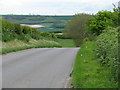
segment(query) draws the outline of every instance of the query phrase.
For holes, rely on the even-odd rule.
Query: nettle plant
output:
[[[109,28],[111,27],[107,28],[108,29],[104,30],[102,34],[98,36],[97,41],[97,48],[96,53],[98,54],[96,54],[98,59],[102,66],[103,65],[105,66],[109,68],[107,69],[110,70],[110,74],[113,75],[111,76],[115,78],[116,81],[118,77],[118,64],[119,66],[118,57],[118,28]],[[120,27],[119,28],[120,30]]]

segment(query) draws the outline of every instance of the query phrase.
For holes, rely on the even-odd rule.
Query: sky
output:
[[[84,13],[93,14],[97,13],[98,11],[105,10],[110,10],[110,12],[113,8],[112,2],[113,3],[114,3],[116,6],[119,0],[0,0],[0,13],[1,15],[6,14],[21,14],[26,15],[30,14],[39,15],[72,15],[80,13]]]

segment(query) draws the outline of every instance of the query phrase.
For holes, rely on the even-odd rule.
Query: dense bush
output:
[[[110,75],[112,75],[111,78],[112,78],[114,77],[116,81],[118,77],[118,63],[119,65],[118,58],[118,28],[109,28],[105,30],[104,30],[102,34],[97,37],[97,51],[96,49],[97,57],[98,59],[102,66],[103,65],[109,68],[107,69],[110,70]]]
[[[25,35],[23,34],[19,35],[18,34],[15,38],[19,40],[21,40],[25,42],[29,42],[31,38],[32,37],[28,34]]]
[[[14,23],[14,31],[15,33],[21,35],[19,34],[23,34],[22,33],[21,25],[16,23]]]
[[[5,20],[1,19],[0,23],[1,21],[2,23],[2,31],[5,32],[10,32],[8,31],[13,32],[15,29],[14,24]]]
[[[118,22],[120,22],[118,18],[118,12],[116,11],[113,12],[109,11],[100,11],[95,15],[93,16],[95,17],[90,20],[89,21],[87,27],[88,25],[88,32],[93,33],[91,34],[95,33],[96,35],[100,35],[104,29],[105,29],[110,26],[114,27],[118,26]]]
[[[22,33],[25,34],[31,33],[32,28],[31,28],[27,26],[22,26]]]
[[[15,39],[17,35],[15,34],[17,33],[7,32],[2,32],[2,41],[7,42]]]

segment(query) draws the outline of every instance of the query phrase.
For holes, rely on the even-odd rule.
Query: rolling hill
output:
[[[39,15],[2,15],[3,18],[8,21],[15,23],[23,24],[34,25],[42,25],[46,27],[38,28],[37,29],[37,30],[42,31],[54,32],[59,31],[63,31],[65,26],[66,26],[66,25],[69,19],[70,20],[71,20],[73,16],[47,16],[41,15],[43,16]]]

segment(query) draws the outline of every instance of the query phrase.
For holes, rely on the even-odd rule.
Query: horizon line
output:
[[[88,14],[92,15],[97,13],[87,13],[81,12],[83,13],[79,13],[71,14],[31,14],[33,13],[27,14],[0,14],[0,16],[5,15],[32,15],[30,16],[35,15],[33,16],[37,15],[36,16],[38,15],[43,16],[73,16],[78,14],[82,14],[85,13],[83,14]]]

